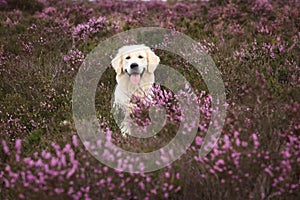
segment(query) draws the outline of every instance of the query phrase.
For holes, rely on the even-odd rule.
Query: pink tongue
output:
[[[138,74],[132,74],[130,77],[131,82],[134,84],[138,84],[140,80],[140,75]]]

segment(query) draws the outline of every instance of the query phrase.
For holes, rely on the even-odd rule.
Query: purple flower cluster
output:
[[[44,19],[48,18],[53,15],[57,12],[57,9],[54,7],[46,7],[41,13],[37,13],[36,16],[37,18],[41,18]]]
[[[82,24],[78,24],[73,30],[72,35],[75,40],[84,40],[90,36],[101,31],[107,30],[109,23],[106,17],[105,16],[101,16],[97,18],[93,17],[86,23]]]
[[[82,63],[84,59],[85,56],[84,55],[80,50],[76,49],[73,49],[69,51],[68,54],[63,57],[63,60],[71,66],[76,66]],[[74,68],[71,68],[72,71],[74,71]]]
[[[6,6],[7,5],[7,1],[5,0],[0,0],[0,5],[2,6]]]
[[[5,118],[4,116],[1,120],[0,118],[1,125],[0,123],[0,136],[3,135],[16,135],[24,133],[25,130],[26,132],[27,127],[21,123],[19,122],[21,121],[19,117],[13,116],[12,114],[6,113],[5,114]],[[3,113],[1,112],[0,112],[1,115]]]
[[[0,171],[0,177],[3,182],[4,186],[0,191],[6,192],[21,185],[27,190],[23,191],[14,191],[13,195],[23,200],[27,196],[29,191],[31,192],[38,193],[36,197],[46,196],[58,197],[62,195],[66,198],[77,199],[93,199],[92,196],[97,196],[103,198],[107,198],[111,197],[115,199],[120,199],[132,197],[134,199],[138,199],[137,194],[132,186],[136,185],[139,190],[144,191],[144,199],[149,199],[158,197],[159,193],[164,192],[164,196],[171,194],[178,193],[182,187],[170,184],[171,174],[166,171],[166,182],[160,187],[149,188],[149,184],[151,185],[153,178],[150,174],[128,174],[118,171],[112,170],[105,166],[97,165],[91,162],[91,158],[84,153],[77,150],[79,146],[78,137],[74,134],[71,139],[73,143],[62,146],[52,142],[51,147],[48,151],[44,150],[41,152],[33,152],[32,157],[23,157],[21,149],[23,145],[20,139],[16,140],[14,147],[9,147],[5,140],[1,141],[2,146],[1,150],[8,156],[15,156],[10,158],[13,165],[5,164],[3,171]],[[122,193],[114,193],[113,191],[119,187]],[[181,174],[177,172],[174,178],[179,179]],[[16,171],[16,165],[18,168]]]
[[[145,126],[149,125],[150,121],[150,120],[147,116],[147,109],[148,111],[151,106],[162,106],[166,111],[166,117],[167,119],[172,121],[173,122],[180,122],[181,120],[181,111],[180,106],[177,101],[176,103],[176,98],[172,93],[171,91],[167,91],[166,89],[162,89],[160,85],[155,85],[152,90],[153,98],[147,98],[149,97],[141,98],[137,97],[139,96],[133,96],[131,101],[135,106],[133,111],[132,116],[140,126]]]

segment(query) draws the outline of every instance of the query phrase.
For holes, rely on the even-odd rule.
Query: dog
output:
[[[146,96],[151,96],[151,88],[154,83],[155,79],[154,72],[160,62],[160,58],[148,47],[143,44],[139,45],[132,45],[124,46],[118,50],[118,52],[114,59],[111,61],[112,66],[116,73],[116,77],[117,85],[114,94],[114,107],[118,107],[125,111],[125,116],[121,126],[121,131],[123,135],[130,134],[130,128],[128,122],[130,117],[129,112],[133,107],[130,102],[132,95],[142,98]]]

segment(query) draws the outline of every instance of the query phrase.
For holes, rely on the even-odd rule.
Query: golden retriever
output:
[[[130,101],[132,95],[143,97],[146,95],[150,95],[152,86],[155,80],[154,72],[160,62],[160,58],[148,47],[142,44],[143,45],[134,45],[124,46],[118,50],[117,54],[111,63],[116,73],[116,77],[117,85],[114,94],[114,105],[120,106],[125,112],[125,117],[122,123],[122,127],[121,128],[122,134],[130,134],[130,130],[126,122],[129,117],[129,108],[131,108]]]

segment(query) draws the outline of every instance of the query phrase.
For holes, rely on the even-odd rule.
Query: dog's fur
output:
[[[155,55],[153,51],[148,47],[144,45],[132,45],[128,46],[124,46],[118,50],[118,52],[111,64],[116,72],[116,78],[117,84],[114,95],[114,105],[121,106],[125,112],[125,117],[124,122],[129,117],[128,110],[131,106],[130,105],[130,100],[132,95],[143,97],[151,92],[151,89],[154,82],[155,81],[154,72],[160,61],[159,57]],[[130,129],[129,131],[128,125],[123,123],[122,132],[123,133],[125,132],[130,134]]]

